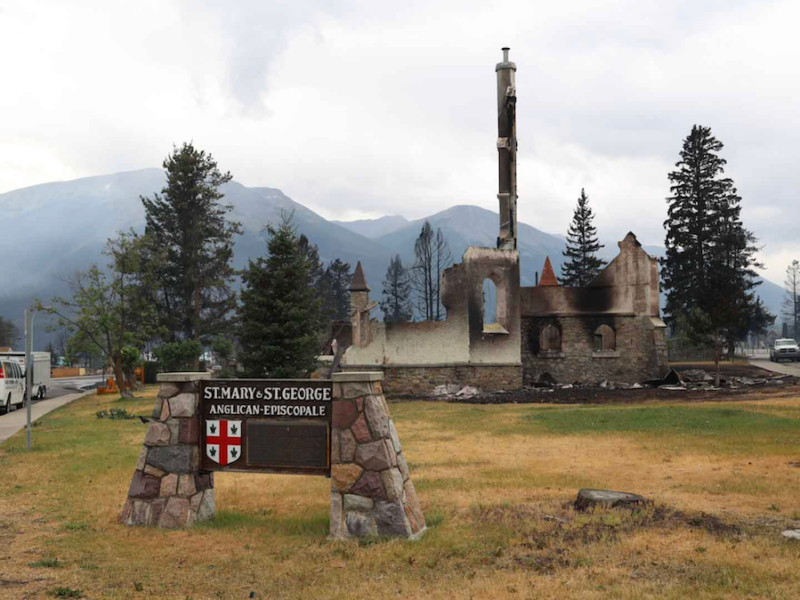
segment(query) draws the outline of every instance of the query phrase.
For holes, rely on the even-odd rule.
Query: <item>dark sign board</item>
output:
[[[201,383],[200,398],[202,469],[210,471],[254,471],[280,473],[296,473],[330,475],[330,442],[333,384],[331,380],[208,380]]]

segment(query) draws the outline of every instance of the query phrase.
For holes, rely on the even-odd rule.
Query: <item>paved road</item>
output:
[[[754,366],[756,366],[777,373],[788,375],[792,375],[800,377],[800,363],[781,361],[783,362],[772,362],[767,359],[751,358],[748,362]]]
[[[48,398],[44,400],[34,401],[31,406],[32,421],[37,419],[57,408],[66,404],[89,393],[88,391],[76,391],[63,388],[59,386],[51,388],[53,393],[48,392]],[[0,444],[4,441],[26,426],[27,422],[27,412],[24,407],[21,409],[17,409],[7,414],[0,416]]]

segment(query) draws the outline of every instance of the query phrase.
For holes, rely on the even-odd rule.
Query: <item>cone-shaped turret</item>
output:
[[[548,256],[545,261],[541,279],[538,284],[540,286],[558,286],[559,284],[556,278],[550,261]]]
[[[352,279],[350,290],[352,292],[356,292],[365,291],[369,293],[370,289],[367,284],[361,263],[359,261]]]

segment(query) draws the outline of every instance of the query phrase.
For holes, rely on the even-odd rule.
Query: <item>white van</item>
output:
[[[47,395],[47,390],[50,385],[51,379],[51,356],[49,352],[33,352],[32,357],[34,366],[33,373],[33,383],[31,393],[32,399],[44,399]],[[25,364],[26,356],[24,352],[18,351],[9,351],[5,352],[0,352],[0,360],[11,360],[17,363],[25,374]]]
[[[22,369],[18,363],[9,359],[0,360],[0,413],[6,413],[10,412],[12,406],[22,407],[25,396],[25,386],[24,377]]]

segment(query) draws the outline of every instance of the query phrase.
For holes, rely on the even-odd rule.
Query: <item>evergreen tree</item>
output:
[[[588,204],[589,200],[582,188],[568,232],[566,249],[562,254],[568,260],[562,265],[561,274],[562,285],[573,287],[584,287],[596,277],[606,262],[596,256],[596,252],[604,246],[599,243],[596,229],[592,223],[594,215]]]
[[[323,307],[327,286],[325,279],[325,271],[319,256],[318,246],[312,244],[304,234],[301,234],[298,239],[298,243],[301,253],[305,256],[308,266],[308,280],[309,286],[315,290],[315,298],[320,301],[320,306]],[[317,329],[321,332],[326,332],[329,325],[329,320],[325,315],[324,310],[320,310],[320,317]]]
[[[398,323],[411,321],[413,315],[410,300],[410,291],[411,285],[408,270],[403,266],[399,253],[391,259],[383,284],[382,300],[380,306],[384,316],[384,323]]]
[[[239,308],[241,352],[240,359],[247,377],[287,378],[304,376],[315,367],[318,349],[317,328],[320,306],[316,291],[309,283],[309,267],[307,256],[301,248],[290,218],[285,218],[278,227],[269,226],[268,257],[251,260],[242,274],[241,304]]]
[[[756,261],[757,241],[751,232],[744,228],[740,217],[741,199],[730,178],[722,177],[725,161],[718,154],[724,145],[711,135],[710,128],[695,125],[685,140],[675,170],[669,174],[672,196],[668,197],[668,218],[664,223],[666,230],[666,256],[662,261],[662,276],[667,296],[666,314],[671,322],[682,315],[687,315],[695,341],[715,348],[718,361],[725,346],[732,358],[735,342],[746,334],[748,324],[759,307],[753,291],[758,282],[755,269],[763,266]]]
[[[349,263],[344,262],[337,258],[329,264],[322,277],[321,284],[323,318],[329,323],[332,320],[349,320],[350,314],[350,286],[352,278]]]
[[[241,233],[241,224],[227,220],[226,216],[233,206],[219,203],[224,195],[218,188],[232,179],[231,173],[222,173],[211,155],[195,148],[192,143],[184,143],[180,148],[176,147],[163,163],[167,178],[166,187],[152,198],[141,197],[146,213],[146,232],[154,247],[164,253],[163,260],[158,262],[157,308],[169,342],[191,340],[205,342],[230,328],[229,315],[236,307],[236,297],[232,285],[235,273],[232,264],[234,235]]]
[[[791,324],[792,333],[792,337],[797,339],[800,334],[800,261],[794,259],[786,270],[785,290],[786,294],[783,304],[783,316],[786,321]]]

